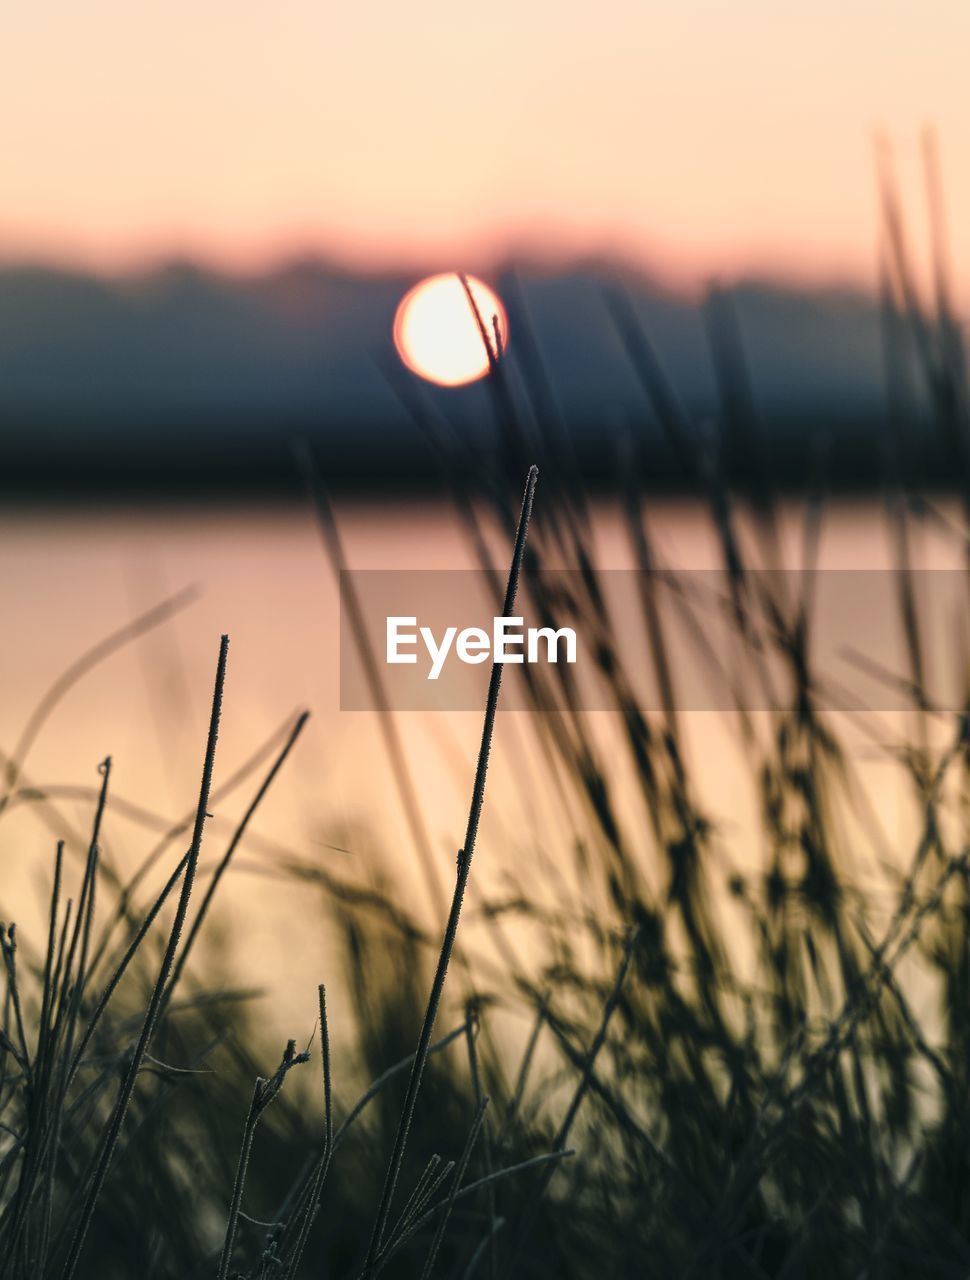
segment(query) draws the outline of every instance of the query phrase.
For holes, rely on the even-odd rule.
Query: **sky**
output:
[[[437,0],[273,0],[139,0],[34,0],[0,10],[0,257],[30,257],[117,269],[175,253],[247,270],[294,253],[321,252],[365,268],[479,266],[513,248],[552,259],[575,254],[622,256],[675,283],[754,273],[801,279],[870,283],[876,275],[878,224],[873,137],[880,130],[892,139],[917,245],[925,242],[918,139],[928,124],[939,136],[958,288],[970,295],[970,103],[965,70],[970,43],[970,4],[959,0],[494,0],[484,4]]]

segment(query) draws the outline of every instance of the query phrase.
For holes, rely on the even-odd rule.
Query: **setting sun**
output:
[[[471,306],[462,277],[454,272],[432,276],[420,282],[405,295],[397,309],[394,322],[394,339],[397,351],[408,368],[428,380],[444,386],[459,386],[479,379],[489,371],[489,361],[475,309],[486,327],[493,351],[495,347],[495,324],[498,328],[500,350],[504,351],[508,341],[508,324],[504,307],[495,292],[475,277],[464,277],[476,307]]]

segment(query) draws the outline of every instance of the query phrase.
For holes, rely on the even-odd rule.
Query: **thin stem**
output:
[[[434,1153],[415,1184],[410,1196],[406,1202],[398,1220],[390,1234],[393,1239],[404,1233],[411,1222],[426,1204],[432,1188],[437,1182],[438,1174],[441,1158],[438,1153]]]
[[[186,917],[201,847],[215,758],[223,696],[229,640],[224,634],[220,643],[205,757],[192,841],[175,918],[160,969],[136,1047],[133,1053],[108,1126],[97,1167],[89,1185],[63,1273],[63,1280],[73,1279],[93,1213],[111,1163],[139,1071],[153,1034]]]
[[[322,1066],[325,1115],[325,1134],[326,1150],[329,1155],[333,1147],[332,1093],[332,1080],[329,1030],[326,1006],[326,990],[324,984],[320,984],[318,988],[319,1010],[321,1035]]]
[[[367,1105],[389,1081],[414,1064],[417,1056],[416,1051],[389,1068],[368,1087],[355,1104],[336,1132],[334,1140],[334,1150],[339,1148],[350,1127]],[[441,1051],[465,1033],[464,1023],[447,1034],[430,1047],[428,1056]]]
[[[326,993],[324,983],[318,986],[319,1014],[321,1036],[322,1066],[325,1120],[324,1152],[312,1172],[305,1208],[294,1248],[284,1274],[285,1279],[296,1275],[319,1204],[319,1198],[331,1161],[334,1141],[332,1118],[332,1081],[329,1031],[326,1004]]]
[[[496,1236],[505,1223],[505,1219],[500,1217],[495,1220],[485,1238],[480,1241],[472,1255],[462,1275],[460,1280],[470,1280],[480,1261],[486,1248],[493,1242]]]
[[[471,1076],[475,1099],[476,1107],[482,1106],[485,1096],[482,1088],[476,1042],[477,1021],[470,1004],[466,1011],[466,1038]],[[487,1192],[487,1200],[490,1225],[493,1229],[489,1231],[490,1250],[490,1259],[489,1263],[491,1280],[496,1280],[497,1266],[494,1244],[494,1223],[497,1217],[494,1187],[490,1186]],[[482,1141],[485,1173],[490,1174],[493,1169],[491,1143],[488,1124],[483,1118],[482,1133]]]
[[[458,855],[456,883],[438,962],[412,1068],[398,1129],[363,1269],[363,1276],[370,1276],[382,1245],[430,1045],[441,996],[455,942],[465,890],[469,876],[484,796],[488,762],[500,689],[503,663],[493,662],[486,703],[483,727],[464,844]],[[517,592],[538,472],[534,465],[529,471],[516,533],[502,616],[511,616]]]
[[[257,1077],[248,1114],[236,1170],[222,1253],[218,1273],[218,1280],[225,1280],[233,1249],[243,1190],[256,1127],[260,1112],[259,1104],[265,1081]]]
[[[437,1225],[421,1276],[421,1280],[429,1280],[431,1276],[457,1194],[462,1184],[476,1139],[484,1123],[486,1110],[490,1099],[485,1095],[477,1104],[476,1113],[464,1147],[445,1207]],[[494,1218],[490,1218],[491,1233],[494,1229]],[[490,1185],[488,1189],[489,1194],[493,1193],[494,1187]]]
[[[190,857],[190,851],[186,851],[139,926],[138,930],[101,994],[74,1055],[68,1079],[68,1086],[72,1083],[88,1045],[119,983],[161,909],[183,873]]]
[[[629,933],[611,991],[604,1005],[599,1027],[586,1055],[581,1077],[560,1126],[553,1148],[554,1153],[564,1151],[573,1124],[593,1078],[596,1061],[605,1041],[610,1021],[619,1001],[623,986],[639,936],[639,927],[634,927]],[[556,1170],[556,1165],[552,1164],[546,1168],[529,1205],[521,1217],[519,1227],[505,1274],[511,1276],[532,1224],[539,1204]]]
[[[298,717],[284,744],[246,810],[209,882],[197,913],[188,932],[185,943],[174,966],[163,1004],[163,1008],[168,1004],[183,972],[194,943],[203,924],[220,882],[252,819],[286,760],[307,723],[309,712],[304,710]]]
[[[308,713],[304,713],[299,717],[254,798],[237,826],[208,888],[199,913],[196,917],[167,988],[165,1006],[169,1004],[189,949],[201,923],[204,912],[208,909],[218,883],[248,827],[249,822],[292,748],[307,719]],[[68,1084],[73,1081],[84,1053],[121,979],[151,926],[179,879],[189,859],[191,851],[187,851],[156,898],[102,992],[73,1059]]]
[[[572,1158],[575,1154],[573,1148],[558,1152],[554,1151],[540,1154],[513,1165],[497,1170],[474,1181],[457,1191],[454,1197],[455,1202],[466,1199],[482,1189],[490,1186],[512,1175],[527,1171],[532,1168],[548,1165],[555,1165],[562,1160]],[[412,1224],[405,1235],[391,1244],[378,1260],[375,1269],[375,1275],[383,1268],[390,1259],[410,1238],[433,1220],[435,1216],[446,1208],[448,1201],[441,1201],[426,1212]]]
[[[60,891],[63,865],[64,841],[58,840],[56,850],[54,876],[50,904],[48,948],[45,959],[42,999],[36,1055],[39,1070],[48,1049],[47,1041],[51,1008],[53,969],[57,938],[57,917],[59,909]]]
[[[307,1052],[296,1054],[294,1041],[290,1040],[285,1048],[279,1067],[269,1080],[257,1077],[248,1114],[235,1177],[222,1254],[218,1274],[218,1280],[226,1280],[233,1250],[236,1230],[252,1146],[256,1128],[263,1113],[279,1094],[287,1075],[292,1068],[306,1062],[310,1056]]]
[[[511,1134],[512,1127],[518,1116],[536,1048],[548,1011],[549,993],[545,992],[542,997],[533,1027],[522,1058],[512,1098],[508,1108],[498,1142],[500,1149]]]

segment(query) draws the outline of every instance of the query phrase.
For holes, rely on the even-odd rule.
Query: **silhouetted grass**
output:
[[[532,757],[556,798],[560,817],[534,834],[512,830],[501,894],[473,886],[458,933],[478,829],[501,670],[493,668],[465,838],[455,864],[452,896],[430,925],[415,905],[415,866],[437,902],[439,874],[420,809],[427,780],[413,775],[375,666],[371,684],[413,842],[377,881],[281,854],[274,865],[330,925],[344,983],[354,1008],[354,1044],[332,1043],[321,986],[317,1042],[290,1041],[275,1071],[245,992],[208,990],[187,960],[253,815],[297,743],[306,716],[291,721],[221,789],[269,767],[189,918],[209,795],[225,661],[223,648],[195,820],[174,825],[127,884],[102,868],[98,836],[109,796],[110,761],[93,793],[91,838],[55,844],[46,937],[24,941],[12,924],[2,931],[4,991],[0,1040],[0,1277],[287,1278],[441,1275],[802,1280],[970,1276],[970,681],[957,709],[937,707],[927,687],[926,641],[911,569],[911,524],[927,519],[970,548],[970,426],[964,361],[947,284],[942,222],[934,196],[934,313],[921,311],[889,168],[883,174],[887,356],[911,338],[952,464],[964,524],[927,503],[888,451],[887,480],[906,671],[885,673],[912,706],[908,740],[873,719],[869,727],[921,817],[915,846],[889,848],[877,905],[853,855],[880,799],[863,791],[814,666],[811,582],[794,598],[780,577],[780,519],[771,477],[752,469],[744,493],[729,484],[731,451],[759,452],[756,395],[728,295],[713,295],[706,317],[721,400],[719,434],[689,420],[629,300],[616,294],[605,304],[655,417],[697,485],[723,561],[730,654],[711,642],[703,602],[671,586],[647,516],[635,432],[617,443],[617,464],[646,644],[633,657],[619,641],[592,548],[592,518],[526,316],[513,314],[512,333],[524,331],[522,368],[492,344],[490,317],[477,317],[490,356],[497,446],[444,478],[502,610],[511,614],[519,579],[541,621],[580,627],[611,705],[609,735],[593,724],[568,667],[523,670]],[[760,802],[755,829],[730,834],[706,807],[671,650],[674,618],[737,696],[727,720]],[[807,488],[803,543],[806,565],[814,563],[824,511],[824,444]],[[333,511],[306,451],[300,457],[334,569],[346,567]],[[24,758],[64,680],[42,702],[8,767],[6,806],[25,802]],[[68,674],[71,681],[180,603],[179,597],[96,648]],[[533,453],[543,467],[543,494],[526,544],[535,472],[519,514],[511,498]],[[490,558],[490,521],[507,533],[513,564],[505,590]],[[167,857],[176,865],[152,903],[136,905],[148,865]],[[432,441],[448,429],[409,384],[405,399]],[[570,593],[551,593],[542,567],[564,561],[574,568]],[[743,690],[771,684],[770,711],[752,715]],[[517,1053],[496,1023],[519,1015],[524,1038]],[[633,664],[648,669],[659,697],[647,705]],[[85,852],[76,891],[63,852]],[[291,1070],[320,1053],[321,1076]],[[193,826],[189,851],[172,856],[172,843]]]

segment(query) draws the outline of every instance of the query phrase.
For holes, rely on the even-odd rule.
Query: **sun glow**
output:
[[[426,379],[443,386],[459,386],[479,379],[489,371],[490,363],[479,321],[484,325],[492,354],[499,355],[507,348],[508,324],[504,307],[493,290],[477,278],[450,273],[432,276],[420,282],[405,295],[398,307],[394,322],[394,342],[400,356],[409,369]]]

